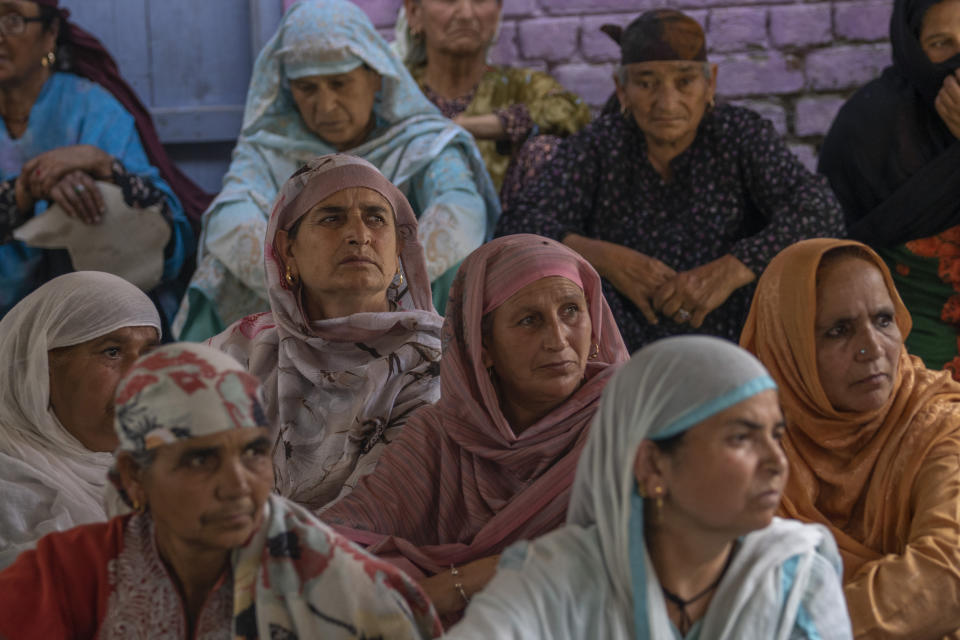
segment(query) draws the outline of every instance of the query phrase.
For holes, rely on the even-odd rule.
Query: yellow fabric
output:
[[[905,338],[912,322],[898,295],[884,261],[863,245],[847,240],[818,239],[799,242],[774,257],[761,277],[740,343],[759,357],[779,385],[787,428],[783,444],[792,468],[780,511],[785,516],[829,525],[844,559],[844,588],[856,638],[911,639],[959,638],[960,620],[960,387],[946,372],[929,370],[902,347],[897,378],[889,400],[882,408],[868,413],[837,412],[830,404],[818,378],[815,347],[816,275],[823,254],[841,246],[859,246],[882,273],[895,306],[896,321]]]
[[[499,66],[490,66],[480,81],[473,98],[463,115],[467,116],[486,115],[515,104],[525,104],[533,121],[539,129],[540,134],[566,136],[577,132],[590,121],[590,108],[575,94],[567,90],[549,74],[527,68]],[[512,156],[497,153],[495,140],[477,140],[478,147],[497,190],[501,188],[505,172]],[[412,74],[422,89],[425,66],[411,68]]]

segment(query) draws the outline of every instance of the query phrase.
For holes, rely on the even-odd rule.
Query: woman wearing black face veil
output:
[[[960,380],[960,148],[960,0],[895,0],[890,30],[894,64],[856,93],[840,111],[827,136],[821,152],[819,170],[827,176],[845,212],[850,236],[874,247],[889,264],[898,289],[913,318],[914,328],[907,340],[908,351],[921,357],[929,368],[948,368]]]

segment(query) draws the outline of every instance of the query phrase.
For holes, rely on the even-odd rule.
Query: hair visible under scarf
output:
[[[66,44],[69,48],[70,70],[100,85],[110,92],[133,117],[143,146],[151,165],[155,166],[182,204],[187,215],[195,222],[199,222],[201,215],[212,200],[212,195],[205,192],[183,173],[169,158],[160,141],[150,114],[131,87],[121,76],[115,60],[96,37],[69,21],[70,11],[65,8],[60,8],[58,0],[33,0],[36,4],[56,9],[60,18],[60,32],[58,43]]]
[[[610,24],[602,25],[601,30],[613,39],[621,47],[621,64],[654,61],[706,61],[706,41],[702,27],[694,19],[679,11],[668,9],[659,9],[646,12],[634,20],[625,28]]]

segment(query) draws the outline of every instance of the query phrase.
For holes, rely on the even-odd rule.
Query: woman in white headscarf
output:
[[[108,518],[103,504],[108,472],[117,441],[113,428],[113,392],[120,378],[140,354],[160,341],[160,320],[155,307],[144,293],[118,276],[90,271],[66,274],[47,282],[17,304],[0,322],[0,358],[6,373],[0,377],[0,493],[4,499],[0,512],[0,568],[10,564],[22,550],[30,547],[45,534]]]
[[[785,426],[773,381],[757,359],[730,343],[703,335],[664,339],[639,351],[607,386],[578,467],[566,526],[533,542],[516,544],[502,556],[496,577],[472,603],[463,622],[451,631],[450,638],[637,639],[784,640],[796,638],[846,639],[852,637],[840,583],[840,559],[834,541],[825,527],[772,518],[787,477],[786,461],[778,440]]]

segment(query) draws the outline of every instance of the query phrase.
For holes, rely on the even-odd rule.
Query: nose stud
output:
[[[860,349],[859,350],[859,354],[862,355],[866,355],[866,349],[862,348]]]

